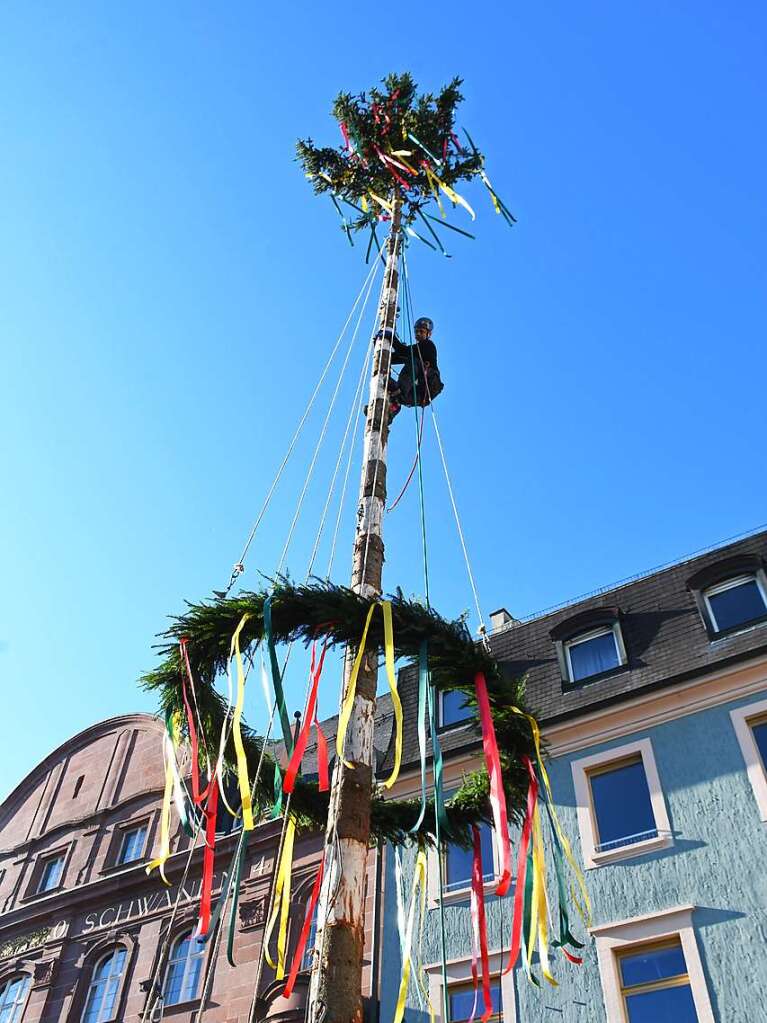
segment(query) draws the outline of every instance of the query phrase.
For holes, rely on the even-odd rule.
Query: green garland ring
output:
[[[331,646],[358,645],[371,602],[348,588],[320,581],[299,585],[280,577],[268,591],[244,592],[235,597],[188,605],[188,611],[174,619],[159,648],[163,663],[140,679],[144,689],[158,692],[163,713],[177,712],[185,722],[179,641],[184,637],[195,682],[196,697],[205,744],[216,751],[226,716],[226,702],[214,686],[218,676],[226,671],[232,635],[246,612],[249,616],[239,636],[244,652],[264,639],[263,607],[267,596],[272,596],[272,634],[275,642],[310,641],[323,634]],[[528,721],[511,708],[522,709],[524,683],[520,680],[506,680],[491,653],[473,639],[462,619],[450,621],[399,592],[391,597],[396,658],[416,661],[422,641],[427,640],[431,683],[436,691],[458,690],[465,694],[467,706],[477,708],[473,679],[478,671],[485,675],[501,762],[509,818],[518,821],[524,816],[528,777],[521,758],[535,758],[535,748]],[[371,839],[395,844],[434,843],[434,805],[431,799],[419,831],[409,833],[419,816],[420,799],[386,800],[376,795],[371,808]],[[447,803],[448,840],[464,846],[470,845],[470,825],[491,821],[488,772],[483,768],[465,776],[460,788]],[[298,778],[289,810],[301,827],[325,830],[330,794],[320,793],[315,782]],[[264,810],[273,800],[275,762],[266,752],[254,800]],[[242,733],[251,779],[262,754],[263,739],[243,724]],[[367,650],[384,649],[382,618],[375,614],[368,630]],[[234,762],[231,734],[226,749],[227,763]]]

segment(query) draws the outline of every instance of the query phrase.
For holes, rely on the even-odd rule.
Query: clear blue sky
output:
[[[413,246],[410,264],[418,312],[434,317],[446,387],[439,414],[485,612],[502,604],[519,617],[757,525],[766,519],[763,451],[765,356],[765,10],[762,4],[677,3],[508,5],[494,1],[476,9],[456,3],[405,8],[401,31],[380,5],[6,3],[0,16],[0,305],[3,496],[0,506],[0,676],[3,694],[0,790],[6,791],[55,745],[99,718],[153,705],[136,687],[136,677],[154,663],[151,645],[166,616],[225,583],[295,422],[364,276],[363,248],[349,249],[329,201],[314,198],[292,156],[297,135],[338,142],[329,107],[338,89],[363,89],[391,70],[411,70],[423,87],[435,88],[458,72],[466,79],[462,122],[489,156],[490,177],[520,220],[512,232],[494,215],[481,186],[466,193],[478,210],[477,241],[451,240],[452,261]],[[448,614],[470,606],[470,596],[429,431],[425,456],[433,601]],[[273,569],[321,419],[319,410],[250,556],[245,584]],[[387,521],[386,584],[421,593],[415,488]],[[351,394],[345,384],[289,566],[300,577]],[[391,490],[399,489],[413,454],[412,422],[401,416],[392,437]],[[336,576],[348,579],[349,513]],[[334,711],[337,679],[328,673],[322,707]],[[289,684],[296,707],[302,702],[303,678],[298,670]],[[350,363],[356,377],[365,338]],[[254,691],[249,716],[262,714]]]

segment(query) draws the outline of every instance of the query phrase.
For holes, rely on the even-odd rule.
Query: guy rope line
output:
[[[433,423],[442,465],[465,564],[479,622],[479,632],[484,646],[489,647],[486,624],[482,612],[477,588],[456,502],[436,414],[429,390],[425,369],[422,362],[422,370]],[[406,255],[403,254],[403,261],[406,299],[411,305],[412,311],[412,301]]]
[[[359,330],[371,292],[378,263],[376,263],[368,284],[366,293],[341,369],[313,454],[283,549],[277,569],[278,575],[284,566],[287,555],[309,485],[311,481],[319,454],[324,441],[328,426],[353,348],[357,338]]]
[[[287,450],[266,495],[239,559],[233,567],[229,581],[224,592],[225,597],[229,593],[235,581],[244,570],[245,561],[250,547],[262,520],[270,504],[273,495],[298,440],[318,394],[365,289],[377,270],[378,260],[371,266],[328,358],[292,437]]]

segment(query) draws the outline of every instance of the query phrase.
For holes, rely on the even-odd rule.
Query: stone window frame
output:
[[[165,1003],[165,993],[171,962],[171,957],[175,946],[189,934],[194,939],[196,930],[195,921],[198,914],[190,907],[181,920],[177,919],[172,931],[168,936],[167,957],[161,972],[160,985],[160,990],[162,994],[163,1016],[190,1010],[200,1005],[202,992],[204,989],[211,964],[211,947],[214,943],[210,941],[205,943],[203,952],[200,957],[201,965],[197,993],[194,998],[168,1004]]]
[[[132,975],[138,950],[136,939],[134,933],[110,931],[90,946],[78,964],[78,979],[67,1018],[75,1023],[80,1023],[84,1011],[88,993],[95,968],[106,955],[119,948],[125,949],[126,958],[115,1000],[115,1008],[112,1021],[123,1019],[128,990],[128,981]]]
[[[19,965],[19,962],[9,962],[0,972],[0,989],[18,977],[25,977],[28,981],[23,1003],[16,1023],[23,1023],[25,1017],[29,1006],[30,998],[33,988],[33,974],[27,969]]]
[[[708,591],[730,580],[748,577],[755,579],[763,597],[767,600],[767,576],[763,559],[756,555],[737,555],[716,562],[700,570],[687,580],[687,587],[692,594],[709,640],[713,642],[758,627],[767,623],[767,612],[762,616],[749,622],[738,624],[727,629],[720,630],[716,626],[707,597]]]
[[[562,681],[563,689],[567,691],[605,679],[629,669],[628,657],[622,628],[620,607],[606,606],[586,610],[564,620],[551,629],[549,634],[554,644]],[[585,638],[590,634],[596,634],[602,630],[612,630],[618,656],[618,664],[611,668],[576,680],[572,676],[568,647],[572,643]]]
[[[25,902],[34,899],[41,899],[61,892],[65,886],[65,882],[75,845],[75,840],[73,839],[68,842],[52,848],[41,850],[35,855],[33,864],[23,897],[21,901]],[[56,886],[45,891],[38,890],[46,863],[62,856],[64,861],[59,881]]]
[[[673,840],[668,813],[658,771],[651,740],[643,738],[584,757],[573,760],[571,766],[575,790],[577,816],[583,861],[586,869],[592,869],[611,863],[641,856],[673,846]],[[593,806],[589,774],[596,768],[604,768],[613,762],[617,763],[637,755],[641,757],[648,786],[657,836],[629,845],[598,852],[598,834]]]
[[[767,765],[764,764],[752,732],[752,724],[757,723],[757,719],[764,721],[767,716],[767,698],[730,710],[730,716],[738,743],[745,762],[747,776],[753,792],[761,821],[767,823]]]
[[[154,824],[156,815],[152,810],[137,817],[116,823],[113,828],[101,870],[101,874],[122,870],[134,869],[142,864],[148,855],[153,838]],[[143,850],[141,857],[126,863],[119,862],[119,856],[123,845],[125,834],[142,826],[146,828]]]
[[[678,938],[682,948],[694,1003],[699,1023],[715,1023],[693,921],[694,905],[683,905],[620,921],[603,924],[589,928],[595,941],[599,973],[603,992],[607,1023],[628,1023],[621,987],[619,956],[635,948],[637,951],[666,939]]]
[[[508,956],[508,951],[490,952],[488,959],[490,972],[492,980],[500,980],[503,1006],[502,1017],[503,1023],[517,1023],[515,992],[515,970],[503,974]],[[438,1020],[442,1020],[444,1008],[443,1001],[442,964],[441,960],[424,966],[427,977],[429,997]],[[471,955],[448,960],[445,964],[448,988],[471,983]],[[480,978],[479,1008],[482,1004],[481,982]]]

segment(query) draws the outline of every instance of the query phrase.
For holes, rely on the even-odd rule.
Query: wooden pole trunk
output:
[[[345,759],[353,766],[349,768],[337,760],[334,771],[326,835],[326,868],[318,909],[315,963],[309,992],[311,1023],[362,1023],[361,975],[364,946],[364,911],[374,765],[373,737],[377,682],[377,651],[364,657],[357,680],[356,695],[346,738]],[[384,333],[375,340],[366,420],[363,459],[353,556],[352,589],[368,598],[381,595],[384,554],[382,523],[386,499],[386,458],[389,428],[387,390],[391,359],[391,337]],[[387,243],[385,272],[378,315],[379,329],[395,331],[398,309],[398,260],[400,243],[400,201],[395,199],[391,230]],[[349,652],[345,663],[344,692],[347,688],[354,651]]]

